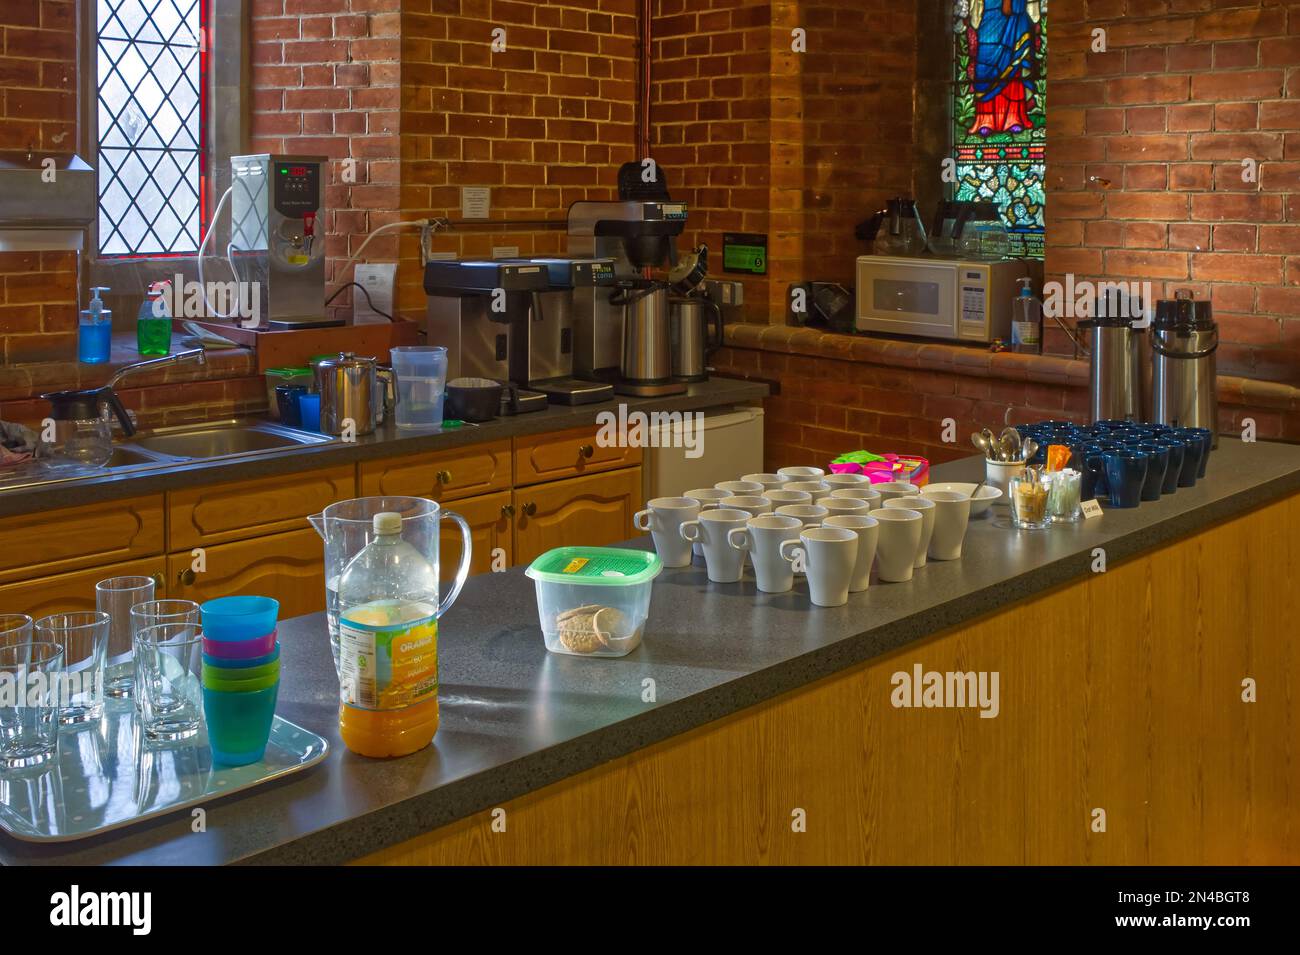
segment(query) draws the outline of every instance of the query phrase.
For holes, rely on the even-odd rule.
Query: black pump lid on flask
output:
[[[1177,291],[1173,300],[1161,300],[1157,302],[1154,321],[1154,326],[1158,329],[1177,330],[1183,332],[1212,330],[1216,327],[1213,319],[1211,303],[1207,300],[1196,300],[1191,290],[1182,289]]]

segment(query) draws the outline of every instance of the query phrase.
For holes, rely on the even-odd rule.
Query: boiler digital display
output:
[[[310,171],[310,166],[297,166],[281,167],[281,174],[289,176],[293,178],[299,178],[308,176]]]

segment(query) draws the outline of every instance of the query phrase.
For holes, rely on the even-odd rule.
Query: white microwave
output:
[[[1013,299],[1019,294],[1018,278],[1032,277],[1035,294],[1042,297],[1043,262],[1032,260],[983,261],[930,257],[905,257],[866,255],[857,258],[855,329],[940,339],[982,342],[1009,341]]]

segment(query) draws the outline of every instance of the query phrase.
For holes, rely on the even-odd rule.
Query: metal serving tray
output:
[[[242,767],[213,766],[205,728],[188,740],[168,744],[146,739],[132,701],[109,700],[103,719],[84,728],[60,728],[58,757],[44,765],[21,771],[0,771],[0,828],[16,839],[29,842],[66,842],[93,836],[218,799],[306,769],[321,761],[328,751],[328,741],[276,715],[263,761]]]

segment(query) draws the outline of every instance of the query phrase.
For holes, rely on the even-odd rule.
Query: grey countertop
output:
[[[542,410],[445,431],[400,431],[391,424],[351,442],[336,441],[326,444],[292,448],[256,456],[199,461],[149,470],[113,473],[74,481],[0,491],[0,518],[201,485],[274,476],[368,460],[449,449],[491,441],[560,431],[594,424],[600,411],[616,411],[621,403],[631,412],[689,412],[760,399],[770,392],[767,383],[715,377],[708,381],[689,385],[686,394],[656,398],[619,397],[614,400],[594,404],[571,406],[549,406]]]
[[[733,585],[709,584],[701,566],[664,572],[654,585],[650,618],[642,647],[621,659],[587,659],[548,654],[541,639],[532,584],[519,568],[472,579],[441,625],[442,725],[431,747],[405,758],[381,761],[354,756],[341,746],[337,731],[337,690],[323,614],[288,620],[280,626],[283,666],[280,714],[328,738],[332,748],[324,762],[303,774],[208,805],[206,833],[192,833],[186,812],[91,840],[53,847],[28,845],[0,836],[0,862],[7,864],[95,864],[338,863],[418,835],[801,686],[1020,599],[1089,573],[1092,548],[1104,547],[1111,564],[1300,490],[1300,446],[1223,440],[1211,461],[1206,481],[1134,510],[1111,510],[1087,523],[1030,532],[1011,529],[1002,506],[972,522],[961,561],[929,564],[907,583],[873,585],[840,609],[811,608],[803,585],[784,595],[759,595],[750,578]],[[971,480],[983,470],[978,457],[937,467],[934,480]],[[654,678],[658,702],[642,703],[642,679]]]

